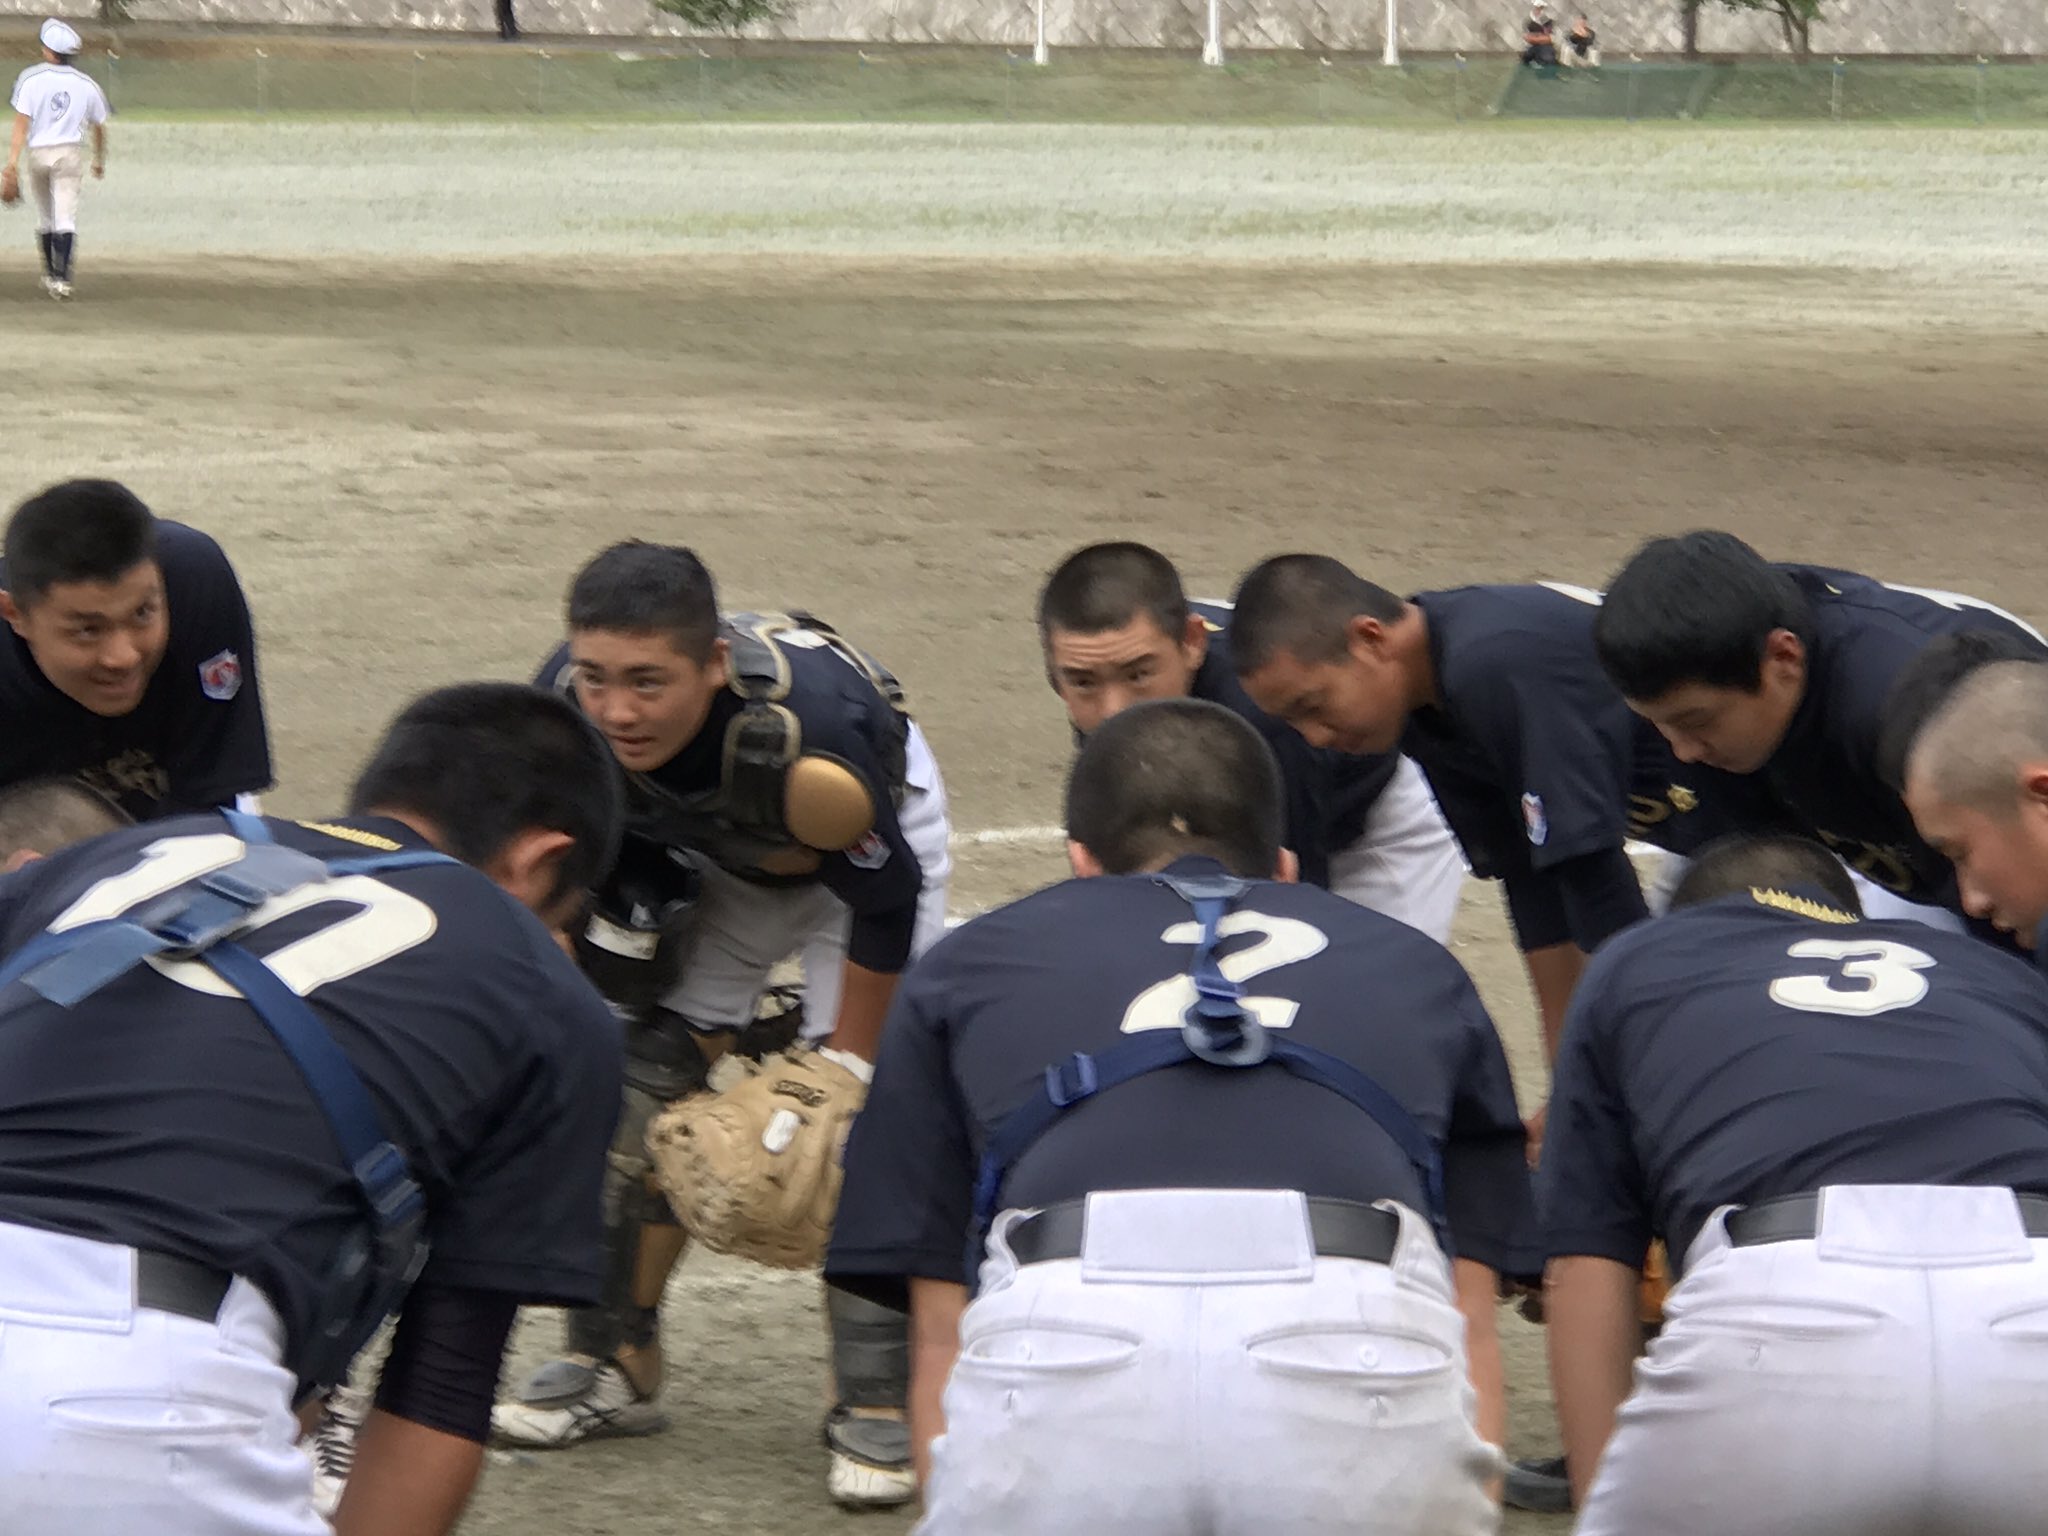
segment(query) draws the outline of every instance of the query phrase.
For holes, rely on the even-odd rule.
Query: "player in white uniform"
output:
[[[71,64],[82,44],[77,31],[53,17],[39,31],[45,61],[21,73],[10,97],[15,116],[5,170],[0,175],[0,199],[11,203],[19,197],[21,164],[26,157],[29,183],[38,207],[38,239],[43,261],[45,291],[59,299],[70,298],[77,209],[86,166],[84,140],[90,135],[92,146],[91,170],[95,179],[105,175],[107,100],[99,85]]]

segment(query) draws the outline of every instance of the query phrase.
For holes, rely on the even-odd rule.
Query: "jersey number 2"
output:
[[[1274,969],[1308,959],[1328,947],[1327,935],[1307,922],[1255,911],[1236,911],[1225,916],[1218,925],[1219,938],[1258,933],[1261,941],[1221,959],[1219,969],[1229,980],[1241,984]],[[1124,1033],[1181,1027],[1197,996],[1192,978],[1184,973],[1148,987],[1128,1007],[1120,1027]],[[1248,1013],[1266,1028],[1289,1028],[1300,1006],[1290,998],[1246,996],[1242,1001]],[[1201,924],[1188,920],[1167,928],[1160,937],[1165,944],[1193,946],[1201,940]]]
[[[251,931],[309,907],[331,903],[355,910],[265,956],[268,966],[301,997],[318,987],[372,967],[422,943],[436,931],[435,913],[424,902],[368,876],[352,875],[316,883],[268,901],[250,915]],[[239,839],[220,833],[157,840],[146,847],[136,867],[97,882],[48,926],[57,933],[90,922],[119,917],[133,908],[240,860],[246,847]],[[148,962],[164,976],[194,990],[227,998],[238,994],[202,961],[152,958]]]
[[[1793,958],[1837,961],[1838,974],[1827,976],[1806,975],[1781,978],[1772,983],[1768,993],[1776,1003],[1803,1011],[1866,1018],[1917,1004],[1929,993],[1929,980],[1921,973],[1937,964],[1934,958],[1916,948],[1889,941],[1812,940],[1792,944],[1786,953]]]

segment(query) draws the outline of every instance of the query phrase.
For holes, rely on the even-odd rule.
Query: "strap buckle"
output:
[[[1087,1052],[1076,1052],[1066,1061],[1045,1068],[1045,1092],[1053,1107],[1063,1110],[1092,1095],[1098,1090],[1099,1080],[1094,1058]]]

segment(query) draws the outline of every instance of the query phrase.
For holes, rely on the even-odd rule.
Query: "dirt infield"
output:
[[[1283,546],[1333,550],[1394,587],[1544,577],[1598,584],[1642,535],[1707,523],[1732,528],[1771,550],[1978,594],[2036,619],[2048,356],[2039,315],[1822,271],[1763,268],[1292,268],[652,259],[629,266],[291,265],[121,259],[88,264],[82,303],[47,305],[24,270],[0,271],[0,319],[11,357],[9,497],[62,474],[110,473],[225,539],[255,600],[287,812],[331,810],[365,744],[402,696],[436,681],[528,671],[554,641],[566,576],[596,545],[630,533],[694,542],[724,579],[729,604],[805,604],[827,615],[902,672],[945,768],[962,831],[1052,822],[1069,743],[1035,653],[1029,610],[1039,575],[1073,544],[1112,533],[1154,541],[1177,556],[1197,590],[1223,593],[1247,562]],[[903,1529],[896,1516],[840,1521],[820,1490],[821,1334],[811,1282],[692,1262],[676,1282],[668,1437],[493,1464],[468,1527],[484,1536]],[[1525,1098],[1541,1096],[1530,1014],[1492,895],[1469,898],[1459,943],[1512,1041]],[[971,911],[1056,872],[1054,848],[1026,843],[961,847],[955,907]],[[1511,1323],[1518,1452],[1547,1446],[1538,1335]],[[526,1330],[521,1365],[553,1336],[544,1318]]]

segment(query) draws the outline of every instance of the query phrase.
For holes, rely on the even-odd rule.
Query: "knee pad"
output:
[[[907,1405],[909,1382],[908,1316],[828,1284],[825,1288],[827,1318],[831,1336],[832,1358],[838,1401],[848,1408],[902,1409]]]

